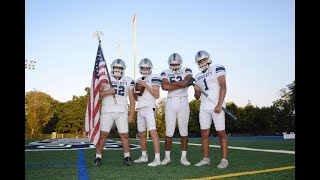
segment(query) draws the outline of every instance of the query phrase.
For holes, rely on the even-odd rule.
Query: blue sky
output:
[[[115,59],[121,57],[126,62],[127,68],[125,74],[134,78],[134,68],[136,68],[136,79],[140,76],[137,66],[140,60],[146,57],[152,59],[154,67],[153,73],[158,74],[163,70],[168,68],[167,60],[170,54],[177,52],[183,57],[183,67],[190,67],[195,75],[199,70],[194,61],[195,54],[200,50],[205,50],[210,54],[214,64],[223,64],[226,69],[227,89],[226,102],[233,102],[239,106],[246,106],[249,100],[255,107],[272,106],[272,102],[280,98],[280,89],[284,88],[295,80],[295,2],[291,0],[179,0],[144,1],[140,0],[115,0],[54,0],[50,1],[36,0],[25,0],[25,59],[29,61],[37,61],[34,70],[25,69],[25,91],[38,90],[46,93],[55,99],[64,102],[72,99],[73,95],[80,96],[85,94],[84,88],[90,86],[93,67],[98,45],[98,40],[92,36],[95,31],[101,31],[105,34],[101,38],[104,55],[108,66]],[[136,63],[134,63],[134,25],[132,21],[136,13]],[[194,99],[192,86],[189,90],[189,100]],[[161,91],[161,97],[166,97],[166,91]]]

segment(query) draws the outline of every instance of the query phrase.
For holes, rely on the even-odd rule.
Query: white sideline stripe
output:
[[[236,149],[241,150],[254,151],[271,152],[276,153],[293,154],[295,154],[295,151],[283,150],[278,150],[264,149],[260,149],[252,148],[242,147],[228,146],[229,149]],[[201,144],[189,143],[188,144],[188,145],[201,146],[202,146]],[[216,145],[209,145],[209,147],[216,147],[220,148],[220,146]],[[182,144],[179,142],[171,142],[174,144]],[[164,143],[166,141],[159,141]],[[149,141],[153,141],[151,140],[146,140]],[[134,139],[133,139],[131,140],[136,140]],[[139,140],[138,138],[137,140]]]

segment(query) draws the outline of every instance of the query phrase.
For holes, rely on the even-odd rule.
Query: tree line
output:
[[[43,92],[34,90],[35,91],[26,92],[25,97],[25,133],[30,135],[41,134],[50,134],[53,132],[61,133],[82,134],[84,129],[85,117],[89,89],[87,86],[84,91],[88,92],[83,96],[73,96],[72,100],[65,102],[60,102],[56,100],[49,95]],[[295,131],[295,80],[284,88],[280,90],[280,97],[269,107],[260,107],[254,106],[249,102],[245,107],[240,107],[232,102],[227,102],[226,108],[239,118],[236,121],[226,114],[226,133],[232,136],[243,135],[252,135],[256,136],[265,135],[282,135],[282,132],[290,132]],[[189,102],[190,109],[189,132],[189,137],[200,137],[199,114],[200,101],[195,99]],[[159,137],[165,137],[165,106],[166,98],[162,98],[157,101],[156,111],[157,127]],[[135,121],[129,125],[129,133],[130,137],[135,137],[138,132],[136,122],[136,112],[135,115]],[[114,127],[110,132],[110,137],[118,137],[118,133]],[[213,126],[211,128],[212,136],[215,136],[215,130]],[[178,136],[178,129],[176,128],[175,136]]]

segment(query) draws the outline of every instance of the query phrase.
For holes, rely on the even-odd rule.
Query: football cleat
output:
[[[201,166],[210,165],[210,159],[205,160],[203,159],[198,163],[194,165],[197,166]]]
[[[102,163],[102,159],[98,157],[98,159],[97,157],[94,161],[94,165],[96,166],[100,166]]]
[[[130,157],[129,156],[125,158],[124,159],[124,164],[128,166],[132,165],[133,163]]]
[[[147,165],[153,167],[161,165],[160,159],[153,159],[155,160]]]
[[[181,163],[182,164],[186,166],[189,166],[191,164],[187,159],[186,157],[182,157],[180,161]]]
[[[134,163],[137,163],[148,162],[148,155],[141,155],[138,159],[134,160]]]
[[[171,163],[171,159],[166,156],[165,155],[165,159],[161,162],[161,165],[168,165],[166,164]]]
[[[217,167],[218,168],[223,169],[228,167],[228,160],[222,159],[221,162]]]

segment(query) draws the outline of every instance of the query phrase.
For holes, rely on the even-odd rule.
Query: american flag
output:
[[[101,47],[101,44],[99,39],[99,44],[96,57],[93,73],[92,77],[92,81],[87,106],[85,120],[84,134],[89,137],[90,142],[96,145],[99,143],[100,137],[100,112],[99,91],[100,87],[102,83],[108,83],[107,77],[106,74],[106,64]]]

